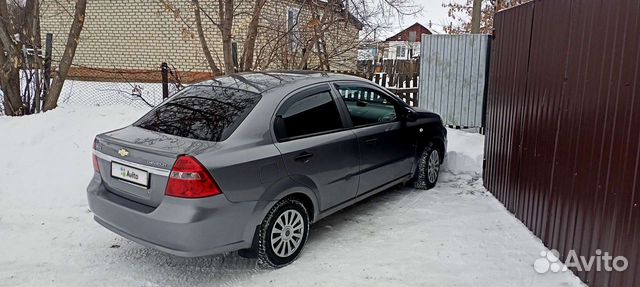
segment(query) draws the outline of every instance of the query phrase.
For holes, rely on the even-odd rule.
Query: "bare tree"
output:
[[[218,19],[220,19],[219,24],[217,25],[221,33],[222,41],[223,57],[225,74],[230,74],[236,71],[235,70],[232,52],[232,32],[234,16],[234,0],[218,0]]]
[[[298,0],[299,11],[293,25],[285,18],[263,13],[265,5],[270,5],[267,0],[251,0],[252,6],[249,11],[234,0],[220,0],[206,5],[197,0],[192,0],[193,10],[193,18],[182,14],[175,0],[160,0],[168,11],[191,30],[190,22],[194,24],[207,63],[214,76],[223,71],[226,75],[238,71],[247,71],[275,66],[285,69],[303,69],[314,56],[318,63],[314,68],[326,70],[330,68],[331,57],[341,57],[352,51],[354,55],[358,44],[342,43],[338,46],[349,48],[343,51],[328,45],[331,39],[326,36],[327,31],[347,31],[346,27],[355,25],[364,30],[364,34],[369,35],[371,31],[379,30],[389,26],[392,15],[398,16],[415,14],[421,10],[409,0]],[[207,42],[205,23],[218,29],[222,51],[216,51]],[[241,39],[242,49],[237,63],[233,60],[232,39]],[[242,22],[249,20],[243,35],[233,35],[235,20]],[[353,32],[354,42],[359,42],[358,31]],[[222,57],[216,60],[213,54],[221,53]],[[216,11],[216,13],[207,13],[207,11]],[[307,16],[301,17],[302,11]],[[297,43],[292,46],[292,40]],[[238,20],[239,16],[244,18]]]
[[[16,34],[15,24],[11,20],[10,13],[7,1],[0,0],[0,20],[2,24],[0,28],[0,47],[2,50],[0,53],[0,65],[2,69],[0,72],[0,85],[4,98],[3,102],[5,114],[19,116],[25,113],[20,93],[20,76],[19,72],[22,64],[22,58],[20,52],[23,46],[18,42],[14,41],[13,35]]]
[[[443,7],[448,8],[448,15],[452,20],[452,22],[444,27],[445,32],[449,34],[468,34],[472,31],[471,17],[473,9],[473,0],[459,0],[452,2],[443,4]],[[500,10],[516,5],[527,2],[532,0],[483,0],[482,4],[480,22],[480,33],[485,34],[491,34],[493,30],[493,21],[495,13]]]
[[[324,6],[324,11],[320,17],[320,15],[318,2],[315,2],[312,8],[313,13],[313,17],[311,21],[309,21],[308,27],[310,27],[312,37],[305,43],[301,58],[298,64],[298,69],[303,69],[307,62],[315,47],[316,55],[318,56],[319,68],[325,70],[329,70],[330,66],[328,58],[326,54],[326,49],[324,35],[324,31],[331,26],[331,22],[335,16],[336,12],[340,13],[342,16],[340,5],[337,0],[328,0]]]
[[[194,19],[199,41],[203,50],[203,53],[214,76],[220,74],[220,70],[213,57],[207,41],[203,25],[203,19],[202,15],[219,30],[221,36],[223,60],[223,69],[226,74],[234,73],[236,69],[232,54],[233,53],[232,44],[232,31],[236,8],[234,0],[218,0],[216,7],[218,13],[216,18],[206,12],[203,8],[198,0],[192,0]],[[173,13],[174,17],[185,22],[181,12],[171,0],[160,0],[164,5],[166,10]]]
[[[79,41],[79,37],[83,26],[86,6],[86,0],[78,0],[76,4],[73,24],[72,24],[64,53],[57,70],[53,74],[53,80],[49,89],[49,83],[44,84],[43,60],[41,53],[40,10],[41,1],[16,1],[8,2],[4,0],[0,0],[0,21],[2,25],[0,29],[0,64],[2,68],[0,74],[0,88],[4,97],[3,106],[6,115],[19,116],[41,111],[40,101],[44,101],[42,108],[43,112],[55,108]],[[23,91],[21,91],[20,70],[24,71],[26,84]]]
[[[279,30],[281,37],[278,37],[276,43],[270,46],[265,56],[261,49],[257,54],[267,59],[260,64],[267,67],[275,59],[280,60],[278,67],[288,69],[300,69],[304,67],[321,70],[331,70],[334,63],[339,63],[346,59],[357,57],[357,47],[364,41],[369,41],[372,34],[390,29],[394,17],[401,17],[418,13],[421,9],[410,0],[367,1],[351,0],[329,0],[325,1],[307,0],[301,2],[301,10],[307,11],[312,17],[296,20],[297,29]],[[271,30],[284,26],[277,23],[265,23]],[[291,40],[298,40],[301,45],[289,45]],[[294,49],[290,46],[299,46],[299,49]],[[288,37],[293,33],[295,37]],[[270,48],[274,46],[278,49]]]
[[[196,25],[197,32],[200,44],[201,44],[203,52],[211,71],[213,74],[213,76],[220,74],[220,70],[212,57],[211,52],[208,46],[204,32],[202,24],[201,12],[201,8],[198,0],[192,0]]]
[[[72,23],[63,55],[59,63],[57,70],[54,74],[53,80],[49,91],[45,98],[44,111],[50,110],[56,108],[57,104],[62,88],[75,54],[75,52],[80,40],[80,35],[84,25],[87,0],[77,0],[75,7],[74,19]]]
[[[247,36],[243,48],[243,53],[240,64],[240,70],[244,71],[248,71],[254,69],[254,58],[256,42],[258,35],[259,27],[259,23],[262,10],[267,1],[268,0],[255,0],[253,11],[251,17],[247,30]]]

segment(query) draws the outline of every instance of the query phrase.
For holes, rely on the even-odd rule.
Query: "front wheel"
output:
[[[439,151],[435,147],[433,143],[429,143],[424,149],[418,161],[417,169],[414,175],[413,182],[414,187],[420,189],[429,189],[434,188],[436,184],[439,176],[440,167],[441,163],[441,156]]]
[[[284,199],[276,204],[268,213],[260,227],[258,242],[258,257],[259,261],[262,266],[278,268],[288,265],[295,260],[302,250],[306,242],[309,230],[309,218],[305,207],[300,201],[293,199]]]

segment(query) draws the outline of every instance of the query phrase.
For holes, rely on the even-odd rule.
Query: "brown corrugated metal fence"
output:
[[[640,284],[640,130],[640,0],[537,0],[496,14],[487,110],[485,185],[511,211],[551,248],[559,250],[563,261],[570,250],[575,250],[579,256],[592,256],[599,249],[614,256],[623,255],[630,261],[626,272],[575,272],[581,279],[591,285],[631,286]]]

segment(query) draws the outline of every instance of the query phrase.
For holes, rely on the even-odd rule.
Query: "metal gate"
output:
[[[484,101],[486,92],[488,71],[488,54],[490,42],[490,36],[486,35],[423,35],[421,42],[421,54],[419,96],[419,106],[440,114],[446,125],[460,127],[484,127]]]
[[[567,260],[572,253],[589,259],[607,253],[611,257],[625,256],[629,267],[624,272],[582,268],[573,270],[581,279],[593,286],[638,286],[640,281],[640,136],[638,129],[640,123],[640,2],[636,0],[537,0],[500,12],[496,16],[487,109],[485,186],[550,248],[559,250],[561,260]]]

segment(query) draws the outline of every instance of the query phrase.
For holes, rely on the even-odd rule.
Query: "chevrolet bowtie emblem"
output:
[[[125,157],[129,155],[129,151],[123,148],[119,150],[118,153],[120,156]]]

